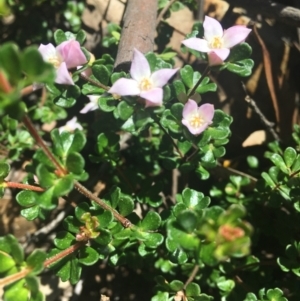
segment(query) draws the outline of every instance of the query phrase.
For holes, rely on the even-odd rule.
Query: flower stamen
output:
[[[140,82],[139,86],[142,91],[148,91],[152,89],[153,87],[153,85],[150,79],[147,78],[143,78]]]
[[[62,62],[61,61],[58,56],[52,56],[48,58],[48,62],[53,65],[56,69],[58,69]]]
[[[200,116],[199,115],[195,115],[191,117],[189,121],[190,126],[194,128],[198,128],[204,124],[205,123],[204,119]]]
[[[221,37],[216,36],[212,38],[209,44],[210,48],[215,49],[219,49],[223,48],[223,41]]]

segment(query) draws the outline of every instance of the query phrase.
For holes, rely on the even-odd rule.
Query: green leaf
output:
[[[66,176],[57,180],[55,183],[53,191],[53,196],[56,197],[67,195],[73,188],[73,180],[71,176],[69,175]]]
[[[189,65],[185,65],[184,67],[180,69],[180,75],[184,83],[188,88],[192,88],[193,86],[193,76],[194,72],[192,67]]]
[[[185,249],[192,250],[199,247],[200,241],[201,240],[192,233],[187,233],[183,231],[179,225],[173,222],[168,225],[168,237],[169,237],[177,243],[183,248]]]
[[[180,212],[177,217],[177,220],[181,227],[186,231],[190,233],[191,232],[194,230],[197,224],[198,217],[196,213],[192,211],[188,210],[187,210]]]
[[[242,60],[247,59],[251,56],[252,50],[251,46],[247,43],[241,43],[234,47],[230,50],[230,54],[228,58],[228,61],[231,62],[241,61]]]
[[[26,287],[26,283],[25,279],[23,279],[21,280],[16,282],[10,285],[9,287],[10,288],[5,290],[3,298],[4,301],[28,301],[28,298],[30,294],[27,288]]]
[[[88,246],[85,247],[79,251],[79,255],[78,262],[83,264],[87,266],[90,266],[94,264],[98,261],[99,257],[99,255],[97,251],[92,248]]]
[[[275,153],[271,155],[270,159],[280,170],[286,174],[289,174],[289,170],[284,161],[282,157],[278,154]]]
[[[268,300],[273,301],[287,301],[287,300],[284,296],[283,298],[283,293],[280,289],[276,288],[274,289],[269,289],[266,294],[268,298]]]
[[[221,277],[220,279],[221,280],[217,282],[217,285],[219,289],[225,292],[230,292],[235,286],[235,282],[232,280],[227,280],[223,278],[225,277]]]
[[[119,117],[123,120],[127,120],[132,115],[134,111],[134,107],[130,105],[125,101],[120,101],[117,107]]]
[[[295,161],[297,157],[297,153],[295,149],[291,147],[289,147],[285,149],[283,156],[285,163],[288,168],[292,168],[290,167],[294,164],[294,160]]]
[[[257,301],[257,296],[256,298],[255,294],[251,293],[247,293],[246,297],[247,298],[242,301]]]
[[[54,34],[54,38],[56,45],[58,45],[67,40],[67,38],[64,32],[60,29],[59,29],[55,31]]]
[[[172,105],[170,110],[173,116],[178,120],[182,120],[182,116],[183,106],[184,108],[183,104],[179,103],[176,103]]]
[[[192,282],[188,284],[185,290],[187,296],[196,296],[200,295],[201,289],[200,291],[200,286],[197,284],[193,282]]]
[[[156,212],[152,211],[150,211],[146,214],[145,218],[141,221],[141,229],[144,231],[148,231],[155,230],[159,227],[161,223],[161,219],[160,215]]]
[[[118,102],[116,99],[114,99],[112,95],[104,96],[103,94],[99,99],[99,106],[102,111],[107,112],[111,112],[115,109]]]
[[[106,66],[102,65],[93,65],[92,70],[93,74],[97,80],[103,84],[104,85],[109,85],[110,73]]]
[[[162,244],[164,240],[164,236],[162,234],[158,233],[148,233],[148,235],[146,235],[146,241],[145,239],[144,243],[148,248],[152,248],[156,249],[158,246]]]
[[[226,64],[226,68],[230,71],[244,77],[251,75],[254,64],[253,60],[249,59],[243,59],[245,60],[238,61],[234,63],[228,63]]]
[[[13,258],[8,254],[1,251],[0,254],[0,273],[3,273],[9,270],[16,265],[16,264]]]
[[[21,215],[25,218],[30,221],[33,220],[38,217],[41,209],[40,208],[38,205],[36,205],[29,208],[23,209],[21,211]]]
[[[24,190],[20,192],[17,195],[16,199],[19,204],[24,207],[27,207],[32,206],[36,204],[36,196],[34,192],[29,190]]]
[[[170,299],[168,298],[169,296],[168,292],[158,292],[156,295],[151,298],[151,301],[167,301]]]
[[[201,210],[207,208],[210,203],[210,199],[208,197],[204,197],[204,196],[202,193],[192,189],[188,188],[185,188],[182,193],[183,201],[189,210],[190,209]]]
[[[125,195],[121,195],[121,197],[118,204],[119,212],[121,215],[126,216],[131,213],[134,209],[134,203],[133,199],[129,196]]]
[[[83,173],[84,171],[85,162],[83,157],[78,153],[71,153],[67,156],[66,161],[66,166],[65,166],[68,171],[68,172],[79,175]]]
[[[44,261],[46,260],[46,256],[47,257],[45,252],[40,250],[34,250],[28,257],[26,261],[28,268],[29,266],[32,270],[30,274],[32,275],[36,275],[42,272],[44,268]]]
[[[1,68],[5,70],[7,72],[9,79],[12,84],[17,84],[21,77],[21,63],[19,50],[17,45],[9,42],[1,45],[0,50],[0,64]]]
[[[79,45],[83,45],[84,41],[85,43],[86,38],[86,34],[84,30],[79,30],[76,35],[76,40],[81,44]]]
[[[54,67],[50,64],[45,62],[42,57],[42,56],[38,50],[35,46],[30,46],[32,47],[27,47],[24,51],[22,55],[21,63],[23,72],[26,74],[27,78],[28,81],[35,82],[40,82],[47,83],[51,84],[55,80],[56,74]]]
[[[63,250],[69,247],[74,243],[75,243],[75,237],[71,234],[70,233],[65,231],[60,231],[62,232],[58,232],[58,233],[55,239],[54,238],[54,243],[56,247],[62,250]]]
[[[8,175],[10,170],[10,166],[9,164],[4,162],[0,162],[0,181],[3,181],[5,177],[6,178]]]
[[[173,280],[169,285],[172,291],[173,290],[175,292],[177,292],[183,289],[184,285],[184,283],[178,280]]]

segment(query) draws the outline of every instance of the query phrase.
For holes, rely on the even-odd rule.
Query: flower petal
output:
[[[64,62],[60,64],[60,65],[56,71],[56,77],[55,82],[59,84],[70,85],[74,85],[72,78],[69,73],[65,62]]]
[[[242,42],[244,42],[247,37],[251,31],[252,30],[244,26],[238,25],[236,26],[230,27],[229,29],[225,30],[223,38],[223,46],[226,48],[230,48]]]
[[[199,107],[198,110],[199,115],[204,119],[207,124],[211,124],[214,114],[214,106],[211,104],[207,104],[209,103],[205,104],[204,104]]]
[[[139,82],[140,82],[140,80],[146,77],[147,78],[149,78],[151,74],[150,67],[148,62],[144,55],[139,51],[136,49],[134,49],[133,52],[133,57],[130,70],[130,74],[133,79]]]
[[[222,37],[223,35],[223,29],[221,25],[216,19],[207,16],[206,15],[203,24],[204,32],[204,36],[207,41],[209,41],[215,37]]]
[[[185,46],[191,49],[193,49],[202,52],[207,52],[211,50],[208,46],[208,41],[204,40],[205,39],[195,38],[190,38],[183,41],[182,42]]]
[[[186,126],[190,132],[192,134],[196,136],[202,133],[208,126],[208,124],[206,124],[206,123],[201,126],[196,128],[191,126],[188,120],[184,119],[182,120],[182,124]]]
[[[174,69],[169,69],[165,68],[167,69],[161,69],[152,73],[151,77],[150,77],[155,88],[156,87],[162,87],[167,84],[167,83],[172,76],[178,71],[178,68]]]
[[[161,106],[162,104],[163,96],[163,92],[162,88],[155,88],[148,91],[141,92],[140,96],[146,100],[146,107],[153,106]]]
[[[195,101],[191,99],[189,99],[184,106],[182,114],[183,114],[183,119],[188,119],[190,115],[195,114],[197,114],[198,109],[198,105],[197,105],[196,101]]]
[[[38,50],[41,54],[45,62],[49,60],[49,58],[56,57],[57,55],[56,50],[53,44],[50,43],[46,45],[42,44],[39,46]]]
[[[208,55],[209,64],[210,66],[217,65],[221,65],[228,56],[230,52],[230,50],[228,49],[214,49],[214,51],[209,52]]]
[[[97,104],[93,102],[89,102],[89,103],[85,105],[83,109],[81,110],[80,111],[81,114],[85,114],[90,111],[94,111],[94,110],[98,109],[98,105]]]
[[[80,47],[80,45],[78,41],[74,40],[63,41],[60,45],[57,46],[57,52],[61,55],[63,59],[66,63],[68,69],[77,67],[78,66],[83,65],[87,63],[87,60],[85,56]]]
[[[108,91],[109,93],[113,94],[117,94],[123,96],[135,95],[139,95],[141,91],[138,85],[138,82],[132,79],[121,78],[119,79],[118,79]]]

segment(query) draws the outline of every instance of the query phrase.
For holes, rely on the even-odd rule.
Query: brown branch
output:
[[[270,0],[223,0],[236,7],[240,7],[245,8],[248,12],[252,12],[261,14],[261,15],[270,17],[275,18],[279,21],[292,26],[300,27],[300,10],[296,8],[289,6],[285,6],[281,4],[269,1]]]
[[[114,67],[118,71],[128,71],[130,63],[132,59],[132,52],[134,48],[138,49],[141,53],[146,53],[154,50],[154,41],[156,29],[157,1],[141,0],[128,0],[123,20],[123,28],[121,34],[121,38],[119,44],[118,51]]]

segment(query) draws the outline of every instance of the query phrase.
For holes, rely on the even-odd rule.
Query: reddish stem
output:
[[[45,268],[52,264],[69,255],[73,253],[80,248],[85,245],[86,245],[87,242],[85,241],[81,241],[79,242],[78,242],[74,245],[72,245],[66,249],[55,255],[45,260],[44,265]]]
[[[4,183],[5,187],[10,188],[14,188],[25,189],[33,191],[41,192],[45,191],[42,187],[31,185],[21,183],[5,181]]]
[[[60,173],[64,175],[68,174],[67,173],[67,172],[60,164],[50,151],[46,145],[37,132],[34,126],[31,121],[27,115],[24,115],[23,120],[24,125],[26,126],[32,136],[38,144],[43,150],[44,152],[52,162]]]

